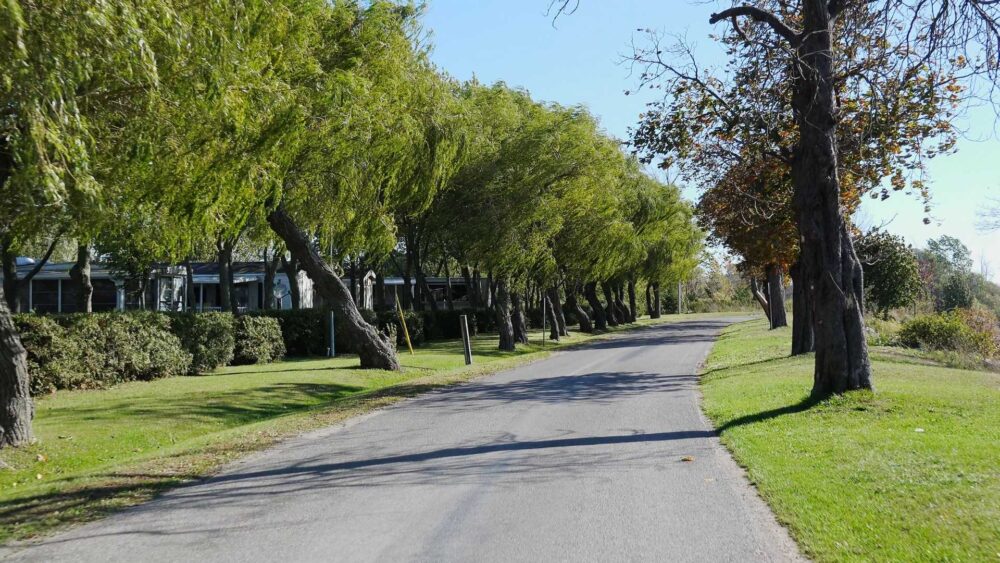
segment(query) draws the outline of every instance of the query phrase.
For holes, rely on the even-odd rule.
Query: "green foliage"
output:
[[[50,392],[59,389],[98,388],[128,381],[140,380],[145,381],[188,373],[192,360],[191,354],[185,351],[180,340],[170,332],[170,321],[165,315],[154,313],[103,313],[99,314],[78,314],[54,317],[41,317],[33,315],[19,315],[16,322],[29,356],[32,389],[34,393]]]
[[[412,311],[404,311],[403,316],[412,346],[417,346],[424,343],[428,339],[425,330],[425,314]],[[399,316],[396,311],[388,311],[378,315],[377,322],[377,326],[382,327],[386,331],[394,332],[396,336],[396,346],[402,348],[406,347],[406,336],[401,326]]]
[[[865,296],[866,303],[869,308],[884,315],[890,310],[913,304],[919,296],[921,289],[921,280],[916,256],[901,237],[882,231],[872,230],[855,240],[855,249],[863,267]]]
[[[994,334],[975,330],[966,321],[961,313],[956,311],[920,316],[905,322],[899,334],[900,342],[906,346],[926,349],[977,353],[989,357],[997,352]]]
[[[210,372],[220,367],[227,365],[233,360],[236,343],[234,336],[235,327],[232,314],[221,312],[193,313],[193,312],[169,314],[171,331],[179,338],[184,349],[193,356],[189,372],[193,374]]]
[[[252,314],[278,319],[286,353],[290,356],[304,357],[325,355],[328,347],[327,328],[329,313],[318,309],[299,309],[295,310],[272,310],[256,312]]]
[[[973,298],[970,275],[956,272],[949,275],[941,289],[940,310],[947,311],[962,308],[968,308],[972,306],[973,302]]]
[[[271,317],[243,315],[235,319],[235,351],[233,365],[257,364],[270,363],[285,357],[285,347],[280,322],[275,318]]]

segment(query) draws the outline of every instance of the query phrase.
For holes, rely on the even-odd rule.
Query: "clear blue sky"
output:
[[[695,46],[699,59],[709,64],[722,62],[720,49],[708,36],[712,29],[706,21],[716,6],[714,2],[675,0],[581,0],[578,11],[555,22],[545,15],[549,0],[430,0],[425,23],[434,46],[433,59],[440,68],[460,80],[475,77],[487,84],[498,80],[529,90],[535,99],[587,106],[601,121],[607,132],[624,139],[653,93],[625,96],[624,90],[634,90],[636,82],[620,59],[631,51],[631,40],[642,41],[641,27],[686,36]],[[866,201],[856,219],[863,227],[891,221],[886,229],[902,235],[915,246],[923,246],[927,239],[946,234],[958,237],[972,250],[978,270],[981,257],[989,263],[994,281],[1000,280],[1000,233],[978,234],[974,226],[976,212],[992,197],[1000,197],[1000,143],[993,134],[994,116],[991,109],[973,109],[962,124],[974,140],[961,140],[957,154],[932,160],[930,169],[933,198],[932,225],[924,225],[922,203],[899,193],[886,202]],[[693,199],[698,193],[689,187],[684,192]]]

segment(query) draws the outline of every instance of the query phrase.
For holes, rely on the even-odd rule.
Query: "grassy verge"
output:
[[[511,354],[496,351],[496,336],[484,335],[474,339],[474,366],[465,367],[460,341],[435,342],[417,349],[413,356],[404,351],[399,356],[404,369],[401,373],[355,369],[357,358],[290,360],[269,365],[228,367],[213,375],[124,384],[109,390],[62,392],[36,400],[35,430],[39,443],[26,448],[0,451],[0,542],[30,538],[68,524],[92,520],[114,510],[147,500],[165,488],[207,476],[228,461],[264,448],[285,437],[339,422],[439,386],[452,384],[542,358],[553,350],[600,338],[576,333],[557,344],[541,345],[541,333],[536,331],[528,345]],[[693,319],[705,316],[666,317],[655,322]],[[638,326],[655,323],[649,319],[642,319]]]
[[[702,386],[705,412],[720,430],[723,441],[807,554],[821,561],[995,561],[1000,559],[1000,375],[944,368],[890,349],[872,349],[877,393],[859,392],[813,404],[807,400],[812,378],[812,357],[787,358],[790,333],[786,330],[768,331],[764,322],[753,321],[728,328],[707,360]]]

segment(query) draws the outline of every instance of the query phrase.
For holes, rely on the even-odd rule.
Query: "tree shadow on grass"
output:
[[[799,402],[791,405],[785,406],[735,418],[721,425],[716,428],[717,433],[721,435],[725,432],[733,428],[748,425],[773,419],[781,416],[803,412],[808,410],[822,402],[822,399],[807,397]]]

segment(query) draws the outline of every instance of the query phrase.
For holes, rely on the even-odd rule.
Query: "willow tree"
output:
[[[99,3],[69,1],[52,4],[12,1],[0,5],[0,48],[5,54],[0,60],[0,96],[4,100],[0,112],[0,184],[3,230],[28,239],[35,233],[52,228],[53,215],[80,216],[97,209],[102,186],[94,176],[92,163],[98,140],[93,136],[95,124],[117,111],[118,103],[127,96],[136,104],[146,103],[158,84],[157,68],[148,46],[169,30],[171,11],[166,1],[137,4],[116,1]],[[33,439],[31,425],[32,411],[25,354],[4,299],[0,299],[0,446],[26,444]]]

